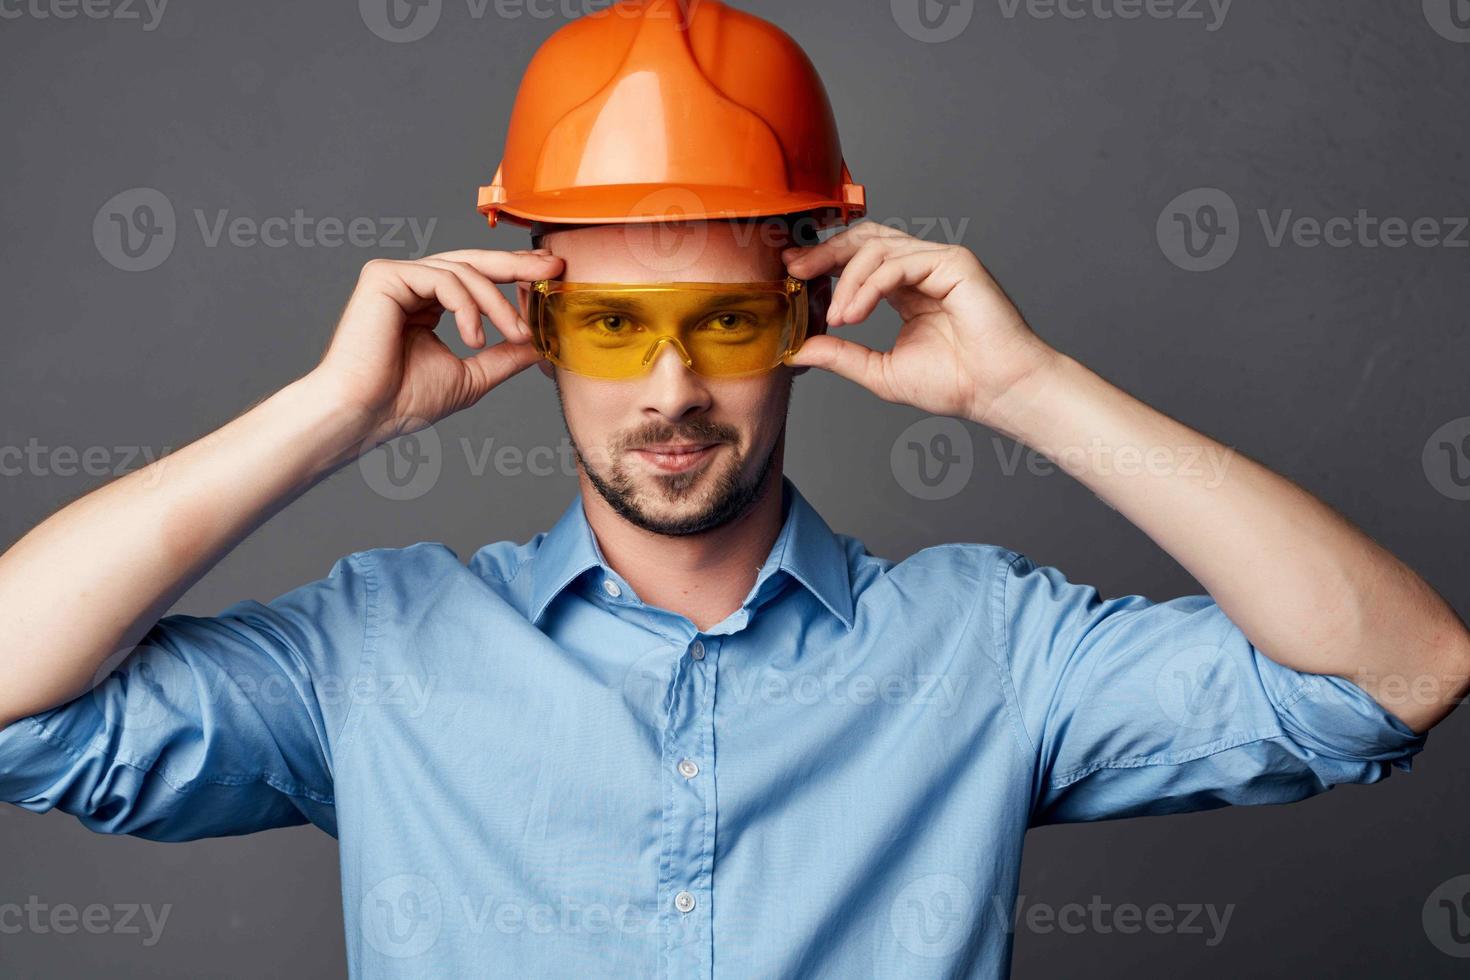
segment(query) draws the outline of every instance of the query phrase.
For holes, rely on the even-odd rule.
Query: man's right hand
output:
[[[379,443],[472,405],[493,387],[540,359],[515,308],[496,285],[559,276],[565,261],[546,252],[462,250],[411,261],[369,261],[318,367],[215,431],[140,470],[133,471],[59,510],[0,556],[0,727],[65,702],[90,689],[110,654],[131,648],[185,591],[251,531],[337,467]],[[461,359],[434,334],[435,325],[445,311],[453,313],[461,337],[475,352]],[[482,316],[490,319],[507,339],[487,348]]]
[[[467,249],[441,253],[410,261],[375,259],[366,263],[322,360],[307,378],[346,409],[362,414],[367,426],[364,449],[426,426],[476,403],[490,390],[540,359],[532,344],[529,329],[497,284],[551,278],[561,273],[564,260],[545,249],[509,251]],[[444,312],[452,313],[462,341],[477,352],[461,359],[436,335],[435,328]],[[487,348],[482,317],[488,317],[506,339]]]

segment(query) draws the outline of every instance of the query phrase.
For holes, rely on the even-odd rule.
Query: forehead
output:
[[[640,283],[678,281],[733,282],[781,280],[787,275],[779,253],[788,241],[782,227],[766,222],[699,221],[600,225],[552,231],[542,244],[566,262],[561,278],[568,281]]]

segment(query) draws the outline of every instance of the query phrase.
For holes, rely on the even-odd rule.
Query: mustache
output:
[[[634,450],[650,445],[678,442],[690,442],[705,443],[738,441],[738,433],[731,427],[716,422],[692,422],[679,425],[662,424],[641,429],[621,439],[621,449],[625,451]]]

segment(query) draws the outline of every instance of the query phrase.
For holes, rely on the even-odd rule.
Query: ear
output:
[[[530,284],[519,280],[516,284],[517,303],[522,320],[529,322],[529,304]],[[554,379],[554,366],[543,358],[535,363],[544,376]]]
[[[808,306],[807,336],[825,335],[827,327],[826,317],[832,295],[833,279],[830,274],[823,274],[807,281],[806,295]],[[791,369],[794,376],[799,376],[809,370],[809,366],[800,366]]]

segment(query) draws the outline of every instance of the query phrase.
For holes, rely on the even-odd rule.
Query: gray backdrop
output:
[[[1144,399],[1303,483],[1415,566],[1465,614],[1470,608],[1470,486],[1466,234],[1470,4],[1462,0],[1380,2],[1221,0],[988,0],[868,2],[746,0],[801,41],[828,83],[853,174],[868,187],[873,218],[976,250],[1046,338]],[[0,543],[8,545],[56,508],[151,454],[206,433],[313,365],[365,259],[422,254],[401,218],[432,229],[428,249],[525,246],[520,229],[488,229],[474,210],[475,188],[494,173],[517,80],[535,47],[572,14],[606,5],[575,0],[432,0],[401,28],[386,19],[384,0],[148,6],[139,0],[3,0],[0,4],[0,131],[5,134],[0,246],[4,342],[0,365]],[[1437,901],[1465,896],[1470,851],[1464,832],[1469,711],[1434,732],[1413,773],[1296,804],[1048,829],[1031,835],[1021,890],[1028,905],[1165,905],[1179,923],[1193,904],[1233,909],[1227,931],[1122,934],[1107,916],[1079,931],[1020,923],[1016,975],[1464,976],[1470,942],[1458,943]],[[0,973],[7,977],[326,976],[344,971],[335,844],[311,827],[176,846],[92,835],[69,817],[0,807],[0,905],[107,906],[107,928],[66,934],[46,923],[0,932]],[[1162,552],[1084,489],[968,423],[950,427],[960,459],[941,499],[925,499],[894,445],[921,416],[815,370],[797,382],[787,471],[833,526],[895,560],[945,540],[1013,546],[1109,594],[1183,595],[1199,587]],[[397,495],[350,466],[261,529],[184,598],[176,610],[207,615],[242,597],[267,598],[325,573],[338,555],[369,547],[440,539],[460,552],[546,530],[576,491],[562,460],[563,431],[552,386],[533,369],[438,428],[438,474]],[[160,934],[123,926],[126,907],[170,914]],[[854,335],[885,345],[897,321],[883,310]],[[1354,218],[1317,245],[1301,219]]]

